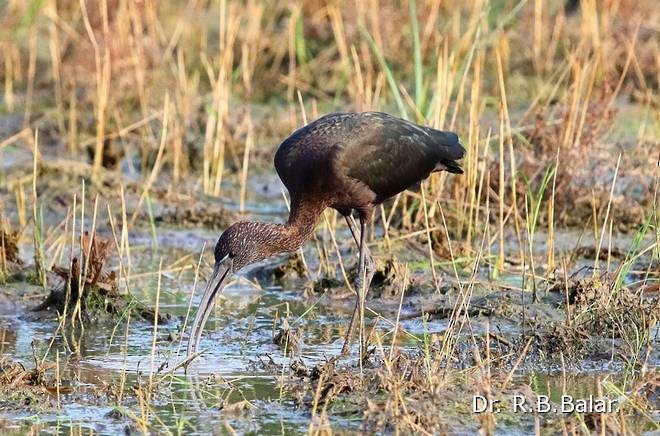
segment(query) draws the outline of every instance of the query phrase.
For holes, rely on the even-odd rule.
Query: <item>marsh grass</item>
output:
[[[411,290],[402,284],[396,314],[392,320],[366,305],[364,309],[372,324],[370,357],[379,363],[354,381],[341,368],[329,367],[314,380],[309,433],[332,430],[332,401],[344,394],[376,387],[385,394],[363,408],[366,427],[378,431],[447,431],[447,427],[422,405],[446,399],[438,392],[460,386],[495,397],[509,394],[515,372],[542,351],[538,340],[557,339],[530,320],[529,290],[542,303],[557,290],[562,297],[565,319],[555,331],[569,336],[582,327],[595,333],[603,321],[622,339],[627,377],[621,386],[607,380],[601,388],[632,399],[626,411],[595,424],[581,416],[560,419],[563,431],[620,428],[629,411],[646,416],[648,408],[636,396],[643,378],[644,352],[652,346],[649,331],[658,321],[643,303],[645,290],[656,282],[660,235],[657,207],[658,79],[657,9],[651,1],[582,1],[578,12],[568,13],[559,2],[460,1],[384,3],[362,0],[351,3],[287,3],[271,1],[164,2],[112,0],[70,2],[9,0],[0,6],[0,116],[20,114],[20,128],[0,139],[0,151],[26,150],[31,153],[31,172],[0,177],[2,185],[0,275],[6,278],[15,236],[33,246],[35,281],[45,288],[50,285],[47,272],[60,264],[66,277],[65,295],[75,300],[61,308],[56,335],[68,330],[66,322],[81,321],[81,295],[95,285],[91,252],[96,231],[110,236],[117,273],[112,286],[131,296],[135,281],[154,274],[158,280],[150,356],[152,364],[160,350],[158,317],[163,275],[194,271],[193,292],[207,262],[185,258],[159,265],[158,271],[137,271],[130,233],[142,225],[149,226],[154,250],[159,248],[159,192],[188,194],[188,198],[218,198],[244,215],[252,208],[251,175],[271,170],[272,148],[295,128],[331,110],[385,110],[420,123],[458,132],[467,151],[461,178],[434,173],[418,192],[404,192],[378,210],[368,243],[373,252],[396,256],[402,244],[413,245],[420,254],[404,269],[404,276],[429,272],[434,294],[454,284],[447,328],[439,333],[428,330],[429,313],[422,313],[423,333],[420,338],[403,329],[401,309]],[[333,278],[354,294],[341,220],[334,211],[326,211],[312,241],[314,251],[299,253],[305,274],[309,280]],[[519,291],[521,338],[506,338],[491,331],[479,332],[472,311],[474,290],[485,283],[492,288]],[[139,413],[127,413],[140,431],[172,432],[153,407],[154,393],[172,374],[126,389],[126,371],[121,374],[118,408],[128,396],[139,404]],[[596,245],[588,296],[576,300],[575,253],[564,250],[557,234],[575,225]],[[633,104],[646,114],[623,143],[613,139],[619,110]],[[54,200],[52,185],[63,181],[75,187],[57,224],[49,226]],[[142,312],[132,298],[114,323],[111,339],[125,321],[123,353],[127,357],[130,321]],[[626,255],[619,263],[613,254],[613,239],[622,234],[632,235]],[[487,414],[478,421],[486,433],[497,429],[498,418]],[[230,390],[207,394],[215,404],[230,405]],[[190,428],[184,411],[178,411],[177,432]],[[288,368],[278,368],[282,398]],[[19,233],[10,233],[3,215],[11,208],[10,220]],[[63,356],[55,349],[54,360],[61,365]],[[68,350],[80,350],[73,337]],[[76,294],[73,275],[82,286]],[[604,291],[606,303],[593,290]]]

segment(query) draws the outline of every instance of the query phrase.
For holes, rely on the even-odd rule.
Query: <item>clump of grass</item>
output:
[[[75,256],[71,261],[70,267],[66,268],[57,266],[53,267],[53,272],[63,280],[63,285],[52,290],[47,299],[33,310],[38,311],[54,308],[59,313],[73,315],[76,308],[83,312],[97,304],[91,304],[90,294],[100,294],[104,296],[116,294],[117,290],[117,284],[115,272],[105,272],[104,267],[111,248],[110,241],[103,241],[94,236],[90,237],[89,233],[85,232],[81,242],[84,252],[84,258],[82,262]]]
[[[292,380],[293,384],[290,391],[295,397],[298,404],[312,408],[314,415],[319,406],[325,411],[340,394],[354,392],[363,381],[357,373],[351,372],[341,372],[336,369],[336,359],[332,359],[309,368],[301,361],[295,361],[292,365],[295,369],[296,374],[298,378]]]
[[[598,340],[601,344],[601,351],[616,345],[610,342],[614,339],[621,339],[616,344],[619,356],[631,363],[637,362],[643,349],[650,344],[652,331],[659,321],[660,299],[644,297],[643,289],[635,290],[626,287],[618,289],[616,274],[606,274],[600,276],[568,280],[557,284],[550,290],[561,293],[566,307],[567,318],[564,323],[555,323],[547,330],[547,334],[540,334],[541,347],[552,354],[560,351],[567,357],[584,357],[589,354],[591,345]]]
[[[82,238],[83,258],[81,262],[76,256],[72,260],[70,266],[66,268],[55,266],[52,271],[64,281],[62,285],[53,289],[42,303],[35,307],[33,311],[54,310],[60,314],[67,314],[73,317],[80,316],[83,320],[90,321],[104,314],[116,316],[122,316],[129,309],[134,311],[147,321],[153,321],[157,315],[159,322],[166,322],[169,318],[168,314],[163,315],[138,303],[130,294],[124,295],[119,292],[117,276],[115,271],[106,271],[105,265],[112,251],[114,241],[103,239],[85,232]]]
[[[450,251],[453,250],[454,254],[457,258],[468,256],[472,253],[472,247],[469,241],[462,239],[456,241],[452,241],[452,249],[450,250],[449,244],[444,231],[445,230],[439,229],[431,232],[431,241],[434,252],[442,259],[450,259],[451,255]]]
[[[4,268],[8,262],[19,264],[23,264],[19,255],[18,240],[19,235],[18,232],[13,232],[2,229],[0,232],[0,260]]]
[[[303,258],[299,252],[288,254],[286,262],[278,264],[268,272],[274,280],[281,280],[285,278],[289,278],[293,275],[303,279],[307,274],[307,270]]]
[[[11,407],[16,407],[17,405],[30,406],[47,401],[54,395],[59,403],[60,394],[68,393],[69,388],[62,386],[59,376],[59,369],[56,364],[51,362],[47,363],[37,357],[35,348],[33,347],[34,368],[28,369],[21,363],[4,356],[0,360],[0,404]],[[48,374],[53,372],[52,376],[48,378]]]
[[[342,292],[346,286],[345,282],[334,277],[324,276],[308,282],[305,287],[305,291],[306,295],[320,295],[326,292],[337,294],[347,297],[354,294],[350,292]]]
[[[8,386],[12,387],[23,386],[42,386],[46,385],[46,380],[45,375],[48,370],[54,368],[54,364],[47,365],[41,364],[37,359],[36,366],[32,369],[26,369],[24,365],[18,362],[11,361],[7,357],[3,357],[0,361],[0,386]]]
[[[415,285],[414,277],[409,274],[407,270],[407,265],[402,262],[394,256],[391,255],[383,257],[380,256],[375,258],[375,266],[369,294],[370,298],[394,298],[400,296],[402,292],[406,292]]]
[[[23,264],[22,258],[20,258],[18,245],[19,233],[6,230],[3,225],[0,229],[0,282],[4,281],[15,267]]]
[[[281,348],[285,354],[296,354],[301,346],[302,334],[300,330],[291,327],[285,317],[281,322],[281,325],[277,332],[273,338],[273,342]]]

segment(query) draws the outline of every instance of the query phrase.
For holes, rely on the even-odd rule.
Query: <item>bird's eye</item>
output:
[[[230,252],[228,255],[230,259],[233,259],[235,257],[235,253],[234,252]]]

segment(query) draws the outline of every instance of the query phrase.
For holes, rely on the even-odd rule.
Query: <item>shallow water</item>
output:
[[[305,343],[301,357],[311,363],[338,353],[341,347],[339,330],[346,320],[311,300],[302,299],[302,290],[274,288],[259,289],[247,283],[236,282],[227,288],[206,326],[202,342],[204,355],[189,366],[186,375],[181,368],[156,392],[154,413],[165,426],[175,428],[184,421],[187,432],[206,433],[224,423],[244,431],[304,431],[308,424],[307,411],[296,409],[280,390],[280,375],[261,363],[271,361],[285,366],[290,361],[273,341],[273,317],[286,315],[293,327],[305,330]],[[66,381],[68,373],[78,392],[89,386],[94,390],[103,384],[118,385],[124,377],[126,390],[140,378],[145,379],[162,365],[161,374],[185,358],[186,343],[180,344],[178,333],[187,311],[195,274],[189,269],[182,272],[165,272],[161,280],[160,310],[174,316],[169,323],[157,327],[155,353],[151,353],[154,335],[153,325],[141,320],[132,319],[129,325],[106,322],[88,326],[80,339],[79,352],[72,356],[59,336],[55,341],[49,356],[59,352],[62,357],[61,378]],[[94,429],[98,433],[117,434],[131,421],[124,418],[107,418],[107,414],[115,409],[112,402],[98,401],[94,396],[77,393],[73,402],[63,397],[61,410],[45,410],[37,416],[16,411],[4,415],[13,420],[5,429],[35,429],[48,433],[66,432],[70,428]],[[133,271],[156,271],[161,260],[168,265],[185,255],[192,254],[191,264],[197,263],[198,249],[211,236],[210,232],[164,229],[159,234],[159,247],[156,255],[147,244],[150,240],[148,234],[132,236]],[[36,320],[21,312],[0,317],[2,355],[32,367],[32,343],[36,345],[37,355],[43,355],[57,327],[55,322]],[[154,304],[157,287],[157,273],[131,279],[131,291],[138,300],[148,304]],[[219,414],[217,404],[231,390],[230,401],[249,400],[253,406],[247,412]],[[203,407],[191,400],[191,389],[202,391]],[[340,427],[349,428],[357,425],[348,418]],[[193,303],[200,299],[203,280],[199,285]],[[126,407],[139,416],[139,406]],[[303,312],[307,312],[306,317],[294,322]],[[225,379],[231,381],[230,389]]]

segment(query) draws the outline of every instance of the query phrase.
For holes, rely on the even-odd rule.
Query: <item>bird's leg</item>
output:
[[[369,289],[375,270],[375,261],[367,245],[364,243],[364,255],[366,283],[367,284],[366,289]],[[347,223],[357,247],[360,251],[360,241],[358,238],[358,234],[357,225],[353,216],[350,215],[345,217]],[[357,279],[355,285],[356,288],[361,287],[362,276],[358,270]]]
[[[364,305],[366,294],[374,274],[374,263],[373,258],[366,244],[366,220],[361,219],[361,228],[359,241],[358,242],[356,224],[352,216],[347,216],[346,219],[348,226],[359,249],[358,272],[358,277],[356,281],[356,302],[341,353],[343,355],[349,352],[354,327],[358,318],[360,319],[360,351],[361,357],[363,352],[364,330]]]
[[[364,355],[365,332],[364,325],[364,308],[366,292],[366,278],[365,259],[366,237],[366,223],[364,219],[360,218],[360,224],[361,230],[359,255],[358,268],[360,280],[359,282],[361,286],[358,289],[359,313],[359,317],[360,321],[359,326],[359,341],[360,360],[361,362]]]
[[[352,215],[348,215],[344,217],[357,247],[359,248],[359,241],[357,231],[357,227],[353,216]]]
[[[356,292],[357,298],[358,299],[354,308],[349,324],[345,338],[345,340],[341,351],[341,355],[345,355],[349,352],[352,339],[353,329],[357,316],[359,301],[359,293]],[[350,215],[345,216],[347,224],[355,242],[358,247],[360,246],[359,241],[357,234],[357,231],[353,217]],[[358,272],[358,276],[360,276],[359,271]]]

